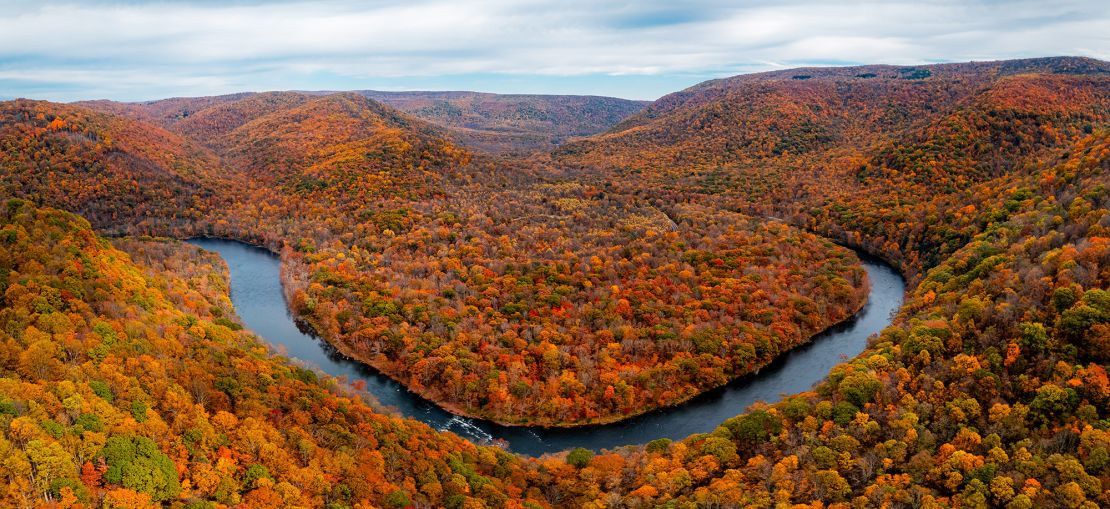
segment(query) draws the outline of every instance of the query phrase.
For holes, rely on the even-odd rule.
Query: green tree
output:
[[[819,498],[828,501],[836,502],[844,500],[851,492],[851,488],[848,482],[835,470],[821,470],[815,473],[816,484],[818,488]]]
[[[109,483],[117,484],[129,489],[149,494],[155,500],[160,501],[170,499],[178,495],[181,489],[177,473],[173,463],[168,456],[161,452],[153,441],[146,437],[124,436],[115,436],[108,439],[97,457],[104,460],[109,467],[104,477]]]
[[[246,489],[251,489],[255,487],[254,485],[257,480],[265,478],[272,479],[272,478],[268,470],[265,466],[256,463],[249,466],[245,471],[243,475],[242,484]]]
[[[843,379],[838,386],[838,390],[841,397],[852,403],[857,407],[863,407],[866,403],[870,402],[875,395],[881,388],[882,384],[867,373],[861,372],[852,372]]]
[[[409,496],[404,490],[396,490],[387,495],[384,500],[385,507],[400,508],[408,507],[411,503]]]
[[[726,420],[723,426],[730,431],[732,437],[743,445],[750,448],[758,445],[769,440],[771,436],[781,433],[783,426],[780,418],[763,410],[755,410],[746,414]]]
[[[568,453],[566,460],[568,464],[580,469],[586,467],[591,461],[595,453],[587,449],[579,447],[574,449]]]
[[[1075,390],[1070,388],[1063,388],[1055,384],[1049,383],[1039,388],[1035,397],[1029,408],[1045,423],[1070,415],[1076,408],[1079,402],[1079,397]]]

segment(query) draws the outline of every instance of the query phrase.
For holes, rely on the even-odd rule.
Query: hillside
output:
[[[876,232],[881,226],[873,223],[846,240],[910,265],[904,268],[912,275],[943,256],[920,261],[919,253],[934,250],[911,235],[919,233],[909,211],[969,185],[1023,169],[1107,121],[1110,114],[1107,90],[1110,64],[1090,59],[1058,58],[897,68],[886,66],[804,69],[755,74],[708,82],[668,96],[604,134],[558,148],[556,161],[595,173],[600,170],[618,180],[685,190],[762,215],[793,218],[798,223],[839,236],[853,228],[836,218],[842,211],[826,210],[814,221],[812,206],[842,206],[842,201],[859,201],[860,208],[874,205],[911,223],[887,220],[897,231]],[[969,239],[956,233],[949,249]]]
[[[105,100],[79,101],[73,104],[106,113],[134,118],[152,124],[169,128],[179,121],[186,119],[191,115],[205,110],[255,96],[255,93],[247,92],[220,96],[198,97],[182,97],[143,102],[130,103]]]
[[[39,101],[18,100],[0,103],[0,193],[9,196],[23,196],[47,204],[80,213],[105,231],[120,232],[136,229],[169,229],[186,222],[195,222],[209,212],[224,178],[219,169],[218,158],[208,150],[179,136],[149,124],[118,116],[103,114],[80,107]]]
[[[1061,85],[1076,84],[1086,76],[1107,76],[1110,65],[1090,59],[1057,58],[1036,60],[906,67],[872,66],[837,68],[810,68],[745,75],[707,82],[664,97],[602,135],[559,148],[556,153],[565,161],[632,170],[648,170],[648,177],[678,179],[712,192],[722,187],[744,188],[755,196],[783,184],[791,167],[804,166],[816,158],[829,165],[853,157],[866,157],[869,148],[892,141],[912,128],[918,128],[1005,83],[1035,76],[1057,76]],[[761,176],[757,179],[731,183],[727,181],[744,175]]]
[[[317,98],[296,100],[262,101],[266,96],[255,96],[232,104],[238,106],[244,103],[266,103],[258,113],[238,115],[235,122],[239,124],[229,131],[218,129],[200,131],[213,137],[212,143],[232,165],[261,179],[293,177],[299,180],[291,185],[304,187],[337,185],[341,179],[347,179],[348,184],[382,188],[392,184],[366,181],[372,177],[407,179],[430,167],[438,165],[462,165],[469,156],[442,139],[437,129],[429,124],[403,116],[392,109],[354,94],[336,94]],[[193,121],[199,114],[190,117],[190,128],[199,127]]]
[[[0,265],[3,293],[0,352],[0,477],[6,481],[0,500],[4,507],[120,507],[245,505],[250,507],[319,506],[370,502],[384,507],[404,507],[411,496],[428,505],[461,505],[472,499],[495,505],[521,490],[500,479],[520,471],[515,459],[502,451],[477,447],[453,435],[438,433],[419,423],[387,417],[338,384],[266,353],[266,347],[240,328],[230,304],[226,269],[218,258],[177,242],[121,240],[130,257],[96,236],[84,219],[14,200],[6,202],[0,214]],[[473,477],[471,485],[458,472]]]

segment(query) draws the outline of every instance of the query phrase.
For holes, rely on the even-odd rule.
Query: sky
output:
[[[501,93],[585,94],[650,100],[708,79],[792,67],[882,63],[904,65],[1078,54],[1110,61],[1110,1],[1008,2],[985,0],[833,3],[815,0],[750,1],[582,0],[543,2],[529,0],[227,1],[0,1],[0,99],[19,97],[67,101],[102,98],[129,101],[267,90],[473,90]]]

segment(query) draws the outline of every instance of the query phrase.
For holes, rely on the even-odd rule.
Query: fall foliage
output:
[[[109,211],[87,210],[101,201],[70,204],[71,194],[44,202],[85,211],[91,219],[112,215],[106,230],[181,236],[208,235],[238,238],[270,247],[284,256],[286,289],[294,310],[340,350],[375,367],[419,393],[459,413],[515,424],[571,425],[608,422],[678,403],[769,364],[777,355],[851,315],[864,304],[866,277],[853,253],[826,240],[778,222],[759,221],[742,214],[619,189],[612,182],[556,173],[540,162],[519,168],[511,159],[478,158],[440,136],[442,130],[353,93],[317,97],[275,92],[215,103],[167,124],[185,138],[163,135],[209,157],[197,174],[214,176],[203,181],[214,194],[208,201],[191,196],[204,219],[181,216],[172,205],[154,214],[139,206],[137,212],[173,223],[119,220],[122,206],[107,202]],[[53,104],[21,102],[17,118],[63,114]],[[74,164],[74,179],[87,169]],[[83,126],[77,113],[69,123]]]
[[[137,259],[158,262],[142,267],[91,231],[87,222],[69,214],[13,200],[4,203],[0,231],[0,262],[4,303],[0,317],[0,476],[5,483],[0,506],[145,507],[158,502],[197,507],[246,505],[255,507],[384,504],[403,495],[433,505],[465,504],[471,496],[502,500],[510,487],[501,480],[520,468],[518,461],[499,449],[479,448],[457,437],[374,411],[361,397],[312,372],[271,356],[265,347],[239,326],[230,307],[226,270],[219,258],[178,242],[128,240],[121,242]],[[474,477],[474,493],[464,479],[457,471]]]
[[[133,235],[110,244],[74,215],[12,199],[0,211],[0,459],[4,504],[17,506],[346,507],[1105,507],[1110,500],[1110,128],[1110,64],[1090,59],[1055,58],[932,66],[799,69],[717,80],[665,97],[601,135],[523,157],[485,154],[450,142],[447,126],[419,120],[355,94],[312,96],[282,93],[193,100],[166,105],[2,103],[3,193],[84,214],[100,232]],[[140,235],[235,237],[279,251],[292,308],[332,343],[452,409],[505,421],[559,424],[607,421],[683,400],[753,369],[860,308],[865,280],[849,244],[892,261],[910,282],[906,304],[864,353],[835,367],[814,390],[755,405],[708,433],[605,451],[578,450],[530,459],[381,413],[358,391],[270,354],[235,320],[220,259],[175,241]]]

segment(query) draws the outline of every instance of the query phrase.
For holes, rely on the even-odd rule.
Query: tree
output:
[[[125,488],[150,495],[153,500],[160,501],[171,499],[180,493],[181,488],[177,473],[173,463],[165,454],[160,451],[152,440],[139,436],[112,436],[97,456],[109,466],[103,477],[109,483],[123,486]]]
[[[881,383],[865,372],[854,371],[843,378],[838,385],[838,391],[841,396],[853,404],[857,407],[862,407],[871,400],[881,387]]]
[[[26,446],[26,453],[34,470],[33,475],[37,490],[45,495],[48,491],[53,491],[56,497],[60,485],[59,481],[70,481],[76,484],[75,476],[77,471],[71,457],[58,442],[44,442],[40,440],[30,440]]]
[[[723,425],[730,433],[733,439],[739,442],[745,449],[750,450],[762,443],[768,441],[772,435],[776,435],[782,431],[783,424],[780,418],[764,410],[755,410],[728,420]]]
[[[567,454],[566,461],[569,464],[579,469],[584,468],[589,465],[595,454],[591,450],[579,447],[572,450]]]

